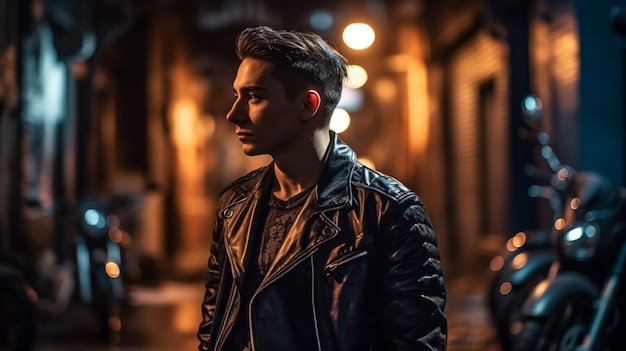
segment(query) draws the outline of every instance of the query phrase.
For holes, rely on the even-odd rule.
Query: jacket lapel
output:
[[[298,264],[305,258],[314,252],[317,246],[335,236],[339,231],[338,227],[318,211],[316,196],[315,192],[311,192],[308,197],[286,236],[273,262],[270,266],[262,284],[270,281],[279,276],[283,272]]]
[[[226,250],[230,260],[234,277],[237,278],[243,274],[245,265],[245,256],[251,242],[250,240],[254,230],[260,231],[263,227],[271,182],[268,181],[272,175],[271,167],[267,167],[252,183],[243,183],[238,190],[244,197],[228,206],[221,213],[225,217],[226,229]]]

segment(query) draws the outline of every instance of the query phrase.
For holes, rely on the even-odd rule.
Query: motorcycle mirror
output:
[[[541,145],[541,155],[547,162],[553,172],[557,172],[563,167],[550,145],[550,138],[548,134],[540,129],[539,125],[541,120],[543,108],[543,103],[540,97],[535,94],[530,94],[525,96],[522,102],[522,112],[528,127],[523,127],[519,132],[520,138],[534,142]]]
[[[522,112],[524,116],[530,124],[535,124],[539,122],[541,118],[543,106],[543,102],[537,95],[533,94],[528,94],[522,101]]]

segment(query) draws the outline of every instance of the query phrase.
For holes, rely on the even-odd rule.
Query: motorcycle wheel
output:
[[[499,306],[495,317],[496,321],[496,331],[501,344],[504,351],[508,350],[512,350],[513,346],[511,340],[511,330],[515,324],[520,322],[521,318],[521,314],[520,311],[521,307],[535,285],[545,279],[546,273],[542,271],[529,278],[529,280],[522,285],[516,286],[506,295],[499,297]]]
[[[512,344],[514,351],[575,351],[582,342],[589,325],[593,311],[592,307],[588,304],[592,301],[566,301],[549,317],[545,319],[529,319],[524,322],[520,333],[514,336]],[[600,346],[600,350],[609,350]]]
[[[34,346],[34,339],[36,320],[34,304],[28,296],[28,293],[23,284],[17,279],[3,277],[0,282],[0,350],[7,351],[23,351],[32,350]]]
[[[504,268],[510,266],[512,261],[519,255],[527,252],[549,250],[551,251],[550,233],[544,231],[526,230],[527,240],[525,244],[512,252],[506,251],[499,255],[504,261],[501,267],[492,278],[487,291],[487,306],[490,314],[495,324],[499,327],[503,325],[501,316],[507,316],[511,310],[508,306],[512,299],[500,293],[501,285],[509,280],[510,271]],[[524,283],[526,284],[514,286],[509,296],[521,295],[515,292],[523,289],[531,283]],[[550,268],[546,267],[545,271],[543,270],[537,274],[545,276]],[[531,280],[537,279],[534,275]],[[509,332],[507,328],[504,332]]]

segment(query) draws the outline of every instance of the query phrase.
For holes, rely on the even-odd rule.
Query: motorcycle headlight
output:
[[[86,208],[82,214],[82,219],[81,223],[86,233],[92,236],[105,236],[108,232],[107,224],[105,215],[100,211],[96,209],[92,208]]]
[[[564,232],[561,239],[562,243],[563,254],[572,259],[579,261],[585,261],[590,259],[595,255],[599,241],[599,229],[594,224],[586,223],[580,223],[572,226]]]

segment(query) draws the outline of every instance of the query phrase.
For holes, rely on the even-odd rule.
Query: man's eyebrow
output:
[[[246,93],[253,92],[266,91],[267,89],[261,86],[248,86],[241,88],[241,92]],[[233,92],[235,92],[236,94],[237,91],[235,87],[233,87]]]

